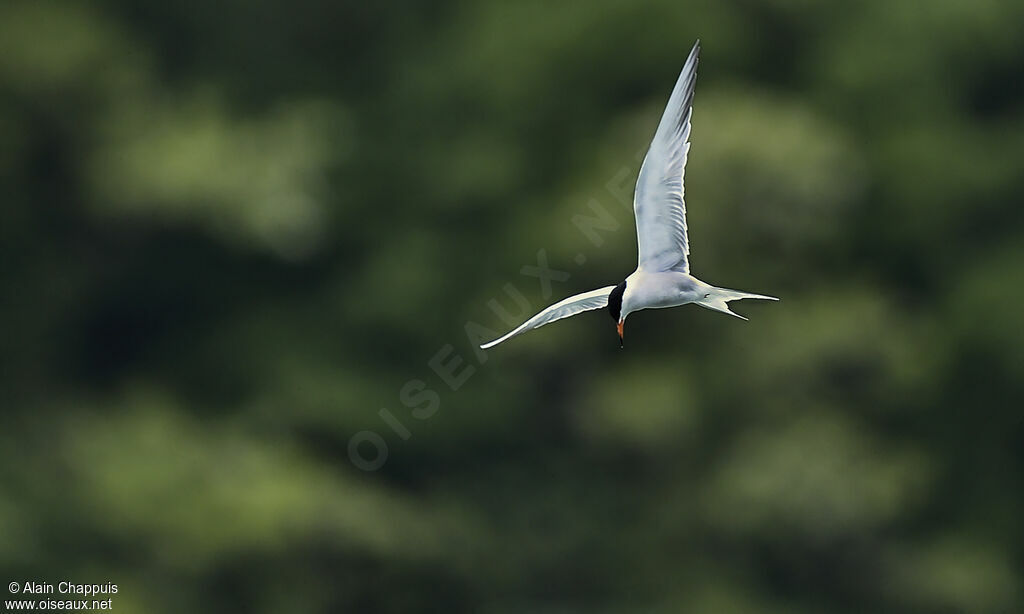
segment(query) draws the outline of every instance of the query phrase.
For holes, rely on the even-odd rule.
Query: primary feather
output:
[[[689,253],[684,196],[684,171],[690,145],[689,141],[693,100],[700,46],[698,40],[690,53],[672,93],[640,170],[634,198],[634,204],[638,241],[638,268],[651,272],[671,270],[689,274]]]
[[[487,349],[521,333],[538,328],[554,321],[585,311],[603,308],[608,305],[608,296],[616,286],[609,286],[570,297],[548,307],[528,320],[512,331],[502,337],[488,343],[481,345],[481,349]]]

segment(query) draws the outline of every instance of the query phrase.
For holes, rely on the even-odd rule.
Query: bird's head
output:
[[[628,311],[623,311],[623,297],[626,287],[626,282],[623,281],[613,289],[609,295],[608,304],[609,312],[612,318],[616,323],[617,332],[620,340],[620,347],[624,347],[624,324]]]

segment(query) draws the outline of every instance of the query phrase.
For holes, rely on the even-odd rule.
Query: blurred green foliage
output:
[[[999,0],[808,2],[804,0],[591,2],[105,2],[0,3],[0,145],[3,398],[0,437],[0,580],[117,582],[116,610],[124,612],[936,612],[1024,612],[1024,333],[1019,313],[1024,296],[1024,37],[1024,3]],[[638,164],[689,46],[704,40],[686,188],[694,273],[711,283],[781,296],[778,304],[741,304],[747,323],[695,308],[643,312],[630,318],[624,352],[605,313],[584,315],[477,354],[463,327],[506,328],[487,302],[518,312],[504,285],[512,284],[533,310],[570,294],[617,282],[632,270],[636,244],[627,200]],[[350,461],[350,439],[360,430],[379,434],[388,451],[380,469],[364,473]],[[597,247],[571,221],[595,204],[618,224]],[[547,297],[535,278],[519,273],[543,249],[551,267],[570,274]],[[437,373],[451,368],[468,378],[456,391]]]

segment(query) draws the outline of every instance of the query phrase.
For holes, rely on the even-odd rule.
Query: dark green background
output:
[[[1024,103],[1024,3],[994,0],[551,2],[111,2],[0,3],[0,356],[0,581],[116,582],[119,612],[839,612],[1024,612],[1024,324]],[[621,351],[607,313],[592,313],[544,328],[478,356],[464,329],[506,331],[489,300],[520,316],[508,283],[535,309],[574,293],[622,281],[636,262],[632,215],[622,204],[680,67],[697,37],[703,42],[686,187],[694,273],[713,284],[779,296],[780,303],[738,302],[749,323],[693,307],[634,314]],[[349,458],[353,435],[378,433],[389,454],[377,471],[360,471]],[[620,226],[595,245],[572,221],[595,206]],[[538,251],[569,278],[551,282],[550,294],[520,268],[537,263]],[[446,384],[431,359],[467,377],[456,391]]]

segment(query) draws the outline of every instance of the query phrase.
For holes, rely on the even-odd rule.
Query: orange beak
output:
[[[620,347],[624,347],[624,322],[620,321],[617,325],[617,330],[620,340]]]

